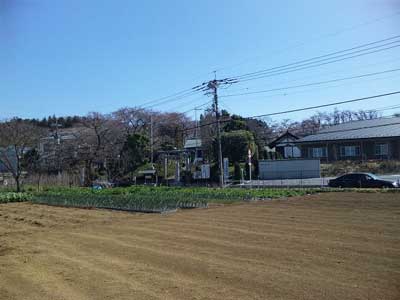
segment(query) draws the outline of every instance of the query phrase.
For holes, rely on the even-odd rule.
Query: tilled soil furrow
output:
[[[400,194],[382,193],[327,193],[319,195],[230,205],[211,205],[209,209],[183,210],[167,215],[129,213],[94,209],[93,210],[55,207],[22,203],[0,205],[0,299],[22,300],[145,299],[319,299],[373,299],[392,300],[400,298]]]

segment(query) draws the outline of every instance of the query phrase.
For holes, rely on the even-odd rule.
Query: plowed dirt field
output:
[[[0,299],[36,300],[127,299],[333,299],[400,299],[400,194],[333,193],[279,200],[229,205],[215,205],[207,209],[187,210],[165,215],[138,214],[121,212],[52,207],[22,203],[0,205]]]

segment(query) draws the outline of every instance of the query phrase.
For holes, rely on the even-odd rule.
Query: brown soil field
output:
[[[400,194],[380,193],[333,193],[278,200],[230,205],[215,205],[207,209],[188,210],[162,215],[53,207],[21,203],[0,205],[0,299],[52,300],[111,299],[346,299],[400,299]]]

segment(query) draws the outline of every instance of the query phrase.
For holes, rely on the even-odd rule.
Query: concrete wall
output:
[[[263,160],[259,161],[259,177],[261,180],[278,179],[289,179],[312,178],[320,178],[320,159],[293,159],[291,160]]]

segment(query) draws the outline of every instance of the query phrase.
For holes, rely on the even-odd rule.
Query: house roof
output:
[[[316,134],[307,136],[295,142],[297,143],[318,142],[326,141],[347,140],[377,138],[400,137],[400,117],[392,117],[388,118],[379,118],[370,120],[354,121],[332,126],[322,129]]]
[[[286,144],[290,142],[288,141],[292,142],[298,140],[299,138],[288,131],[285,132],[285,133],[279,136],[274,140],[270,143],[268,144],[269,148],[273,148],[279,144],[283,139],[287,139],[287,141],[283,143]]]

